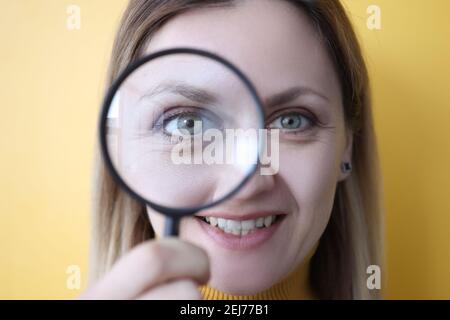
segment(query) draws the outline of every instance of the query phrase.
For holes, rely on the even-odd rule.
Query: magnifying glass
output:
[[[102,154],[108,170],[120,186],[139,201],[166,216],[164,235],[178,235],[179,219],[219,204],[236,194],[256,171],[264,142],[258,133],[264,126],[264,113],[261,101],[253,84],[237,67],[222,57],[207,51],[191,48],[174,48],[156,52],[142,58],[129,66],[121,73],[108,92],[101,111],[99,129]]]

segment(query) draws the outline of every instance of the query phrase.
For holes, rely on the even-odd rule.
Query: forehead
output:
[[[181,46],[192,47],[208,50],[220,55],[229,60],[239,68],[253,81],[259,92],[265,95],[271,95],[293,86],[307,86],[324,93],[331,99],[339,100],[340,95],[338,81],[331,62],[322,43],[319,39],[316,31],[303,11],[287,1],[259,0],[242,0],[229,7],[202,8],[194,9],[178,15],[171,19],[157,31],[146,49],[146,54],[162,49]]]

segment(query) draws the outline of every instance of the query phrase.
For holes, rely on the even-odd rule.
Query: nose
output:
[[[254,198],[260,195],[273,189],[275,185],[275,175],[262,175],[258,169],[241,188],[234,196],[233,199],[238,200],[246,200]]]

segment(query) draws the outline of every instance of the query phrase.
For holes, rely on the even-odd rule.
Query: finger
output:
[[[131,251],[114,265],[111,271],[105,275],[93,289],[87,292],[83,297],[88,299],[92,296],[100,297],[100,299],[133,299],[145,291],[164,282],[178,278],[189,278],[200,284],[206,283],[209,278],[209,260],[206,252],[198,247],[175,238],[166,238],[156,241],[152,240],[139,245]]]
[[[181,280],[174,280],[170,282],[162,284],[149,290],[149,291],[143,293],[138,299],[141,300],[201,300],[202,297],[197,285],[194,281],[187,279]]]

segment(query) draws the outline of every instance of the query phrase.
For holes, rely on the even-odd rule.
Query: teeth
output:
[[[256,221],[256,227],[263,227],[264,223],[264,219],[262,216],[260,219],[259,217]]]
[[[273,219],[272,221],[272,216],[268,216],[264,218],[264,223],[265,227],[269,227],[272,223]]]
[[[211,217],[209,218],[209,222],[212,226],[216,226],[218,223],[218,219],[215,217]]]
[[[228,229],[233,230],[240,230],[242,229],[241,224],[241,222],[233,220],[225,220],[227,221],[227,225]]]
[[[238,236],[244,236],[254,231],[259,228],[268,227],[273,223],[275,219],[275,215],[271,215],[273,216],[261,217],[257,219],[240,221],[236,220],[227,219],[214,217],[205,217],[204,220],[214,227],[218,227],[226,233],[232,234]]]
[[[222,218],[218,218],[218,227],[221,229],[225,230],[225,229],[227,225],[227,224],[226,220]]]
[[[242,228],[243,229],[245,229],[250,230],[255,228],[256,222],[255,220],[246,220],[241,222]]]
[[[231,229],[231,233],[238,236],[239,235],[241,234],[241,231],[236,229]]]

